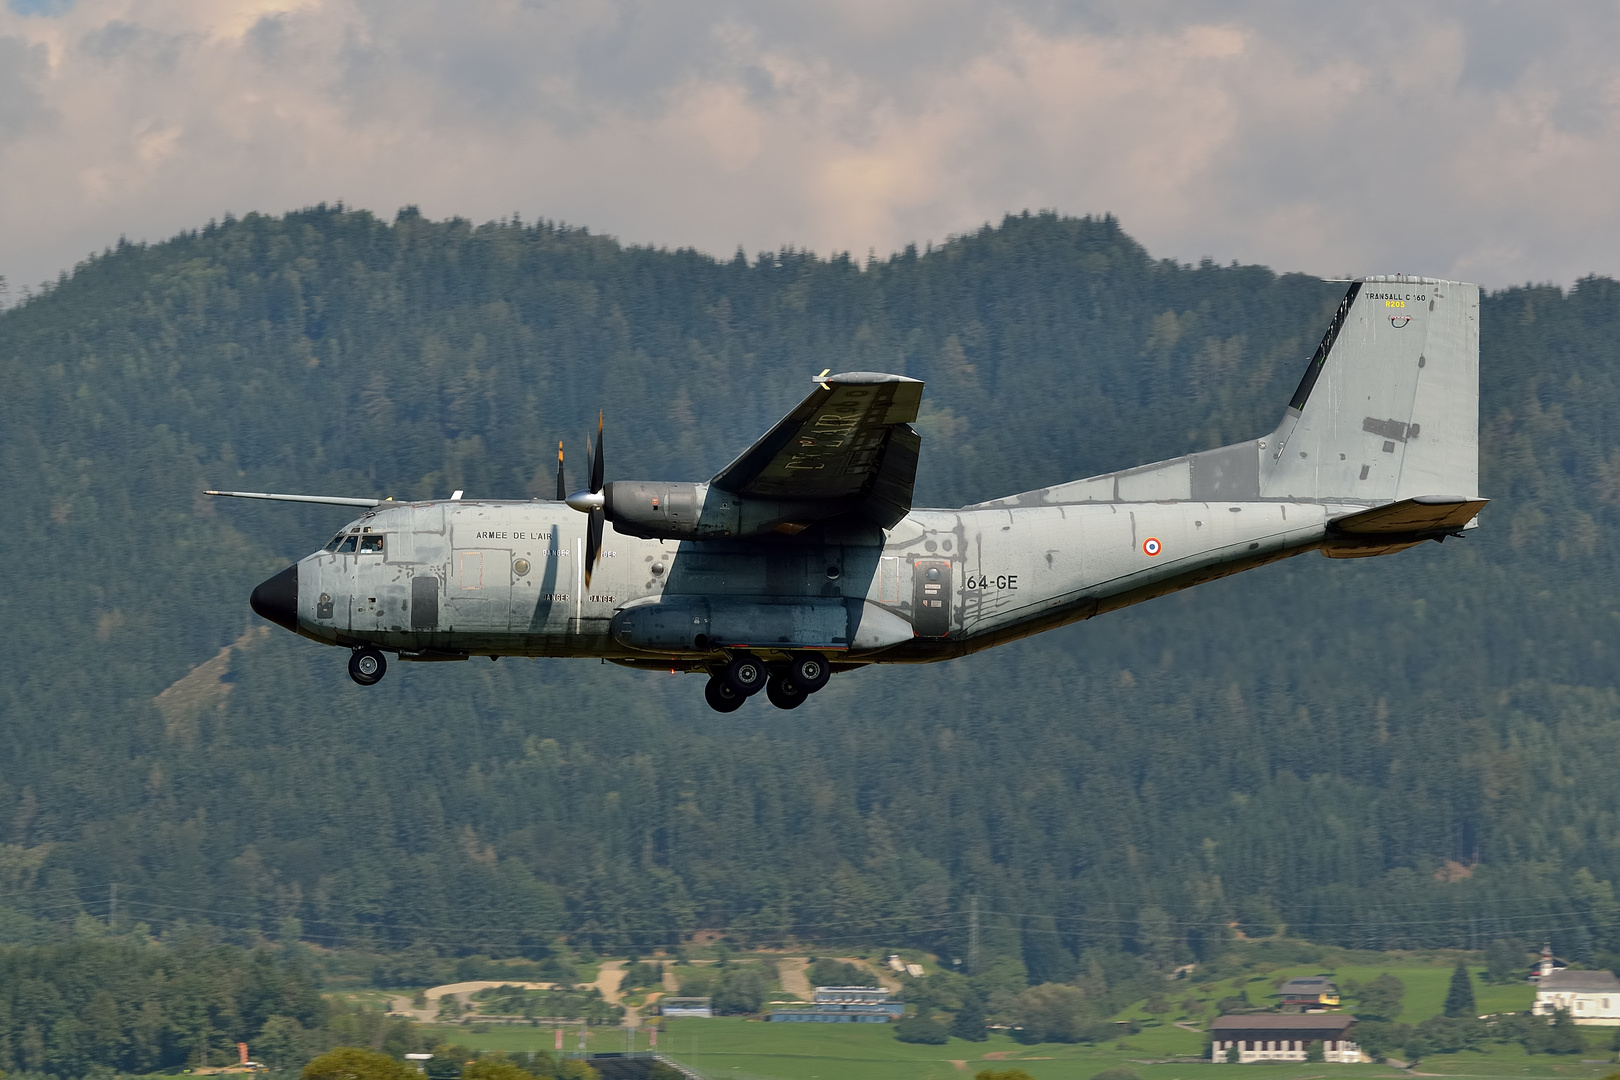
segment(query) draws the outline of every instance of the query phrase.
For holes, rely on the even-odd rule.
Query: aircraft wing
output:
[[[817,389],[755,443],[711,480],[712,486],[743,497],[800,502],[826,502],[829,516],[852,510],[886,528],[896,523],[910,510],[921,437],[909,426],[917,417],[924,383],[918,380],[885,373],[856,372],[819,377]]]

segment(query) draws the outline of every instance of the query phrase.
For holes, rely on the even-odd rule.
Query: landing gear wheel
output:
[[[768,673],[763,663],[753,656],[746,654],[738,654],[726,665],[723,676],[727,684],[743,697],[751,696],[764,688],[768,677]]]
[[[831,668],[825,656],[815,653],[802,653],[794,656],[787,670],[787,676],[803,694],[812,694],[824,687],[830,678]]]
[[[354,682],[363,686],[373,685],[382,679],[386,671],[386,661],[382,653],[372,648],[363,648],[352,652],[348,666],[350,675]]]
[[[727,713],[737,710],[745,703],[746,697],[736,691],[721,677],[713,676],[707,682],[705,688],[705,698],[710,707],[718,712]]]
[[[796,708],[807,700],[808,694],[801,690],[788,675],[778,675],[770,678],[766,690],[767,696],[772,704],[781,709],[791,709]]]

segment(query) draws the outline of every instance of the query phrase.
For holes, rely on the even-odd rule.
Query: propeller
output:
[[[567,495],[564,474],[563,442],[559,439],[557,466],[557,501],[562,502],[566,501]]]
[[[605,498],[602,493],[604,482],[603,435],[603,415],[599,412],[594,455],[587,440],[587,471],[589,478],[587,490],[574,493],[566,498],[568,506],[589,515],[587,530],[584,570],[584,582],[588,589],[601,548],[605,523]]]

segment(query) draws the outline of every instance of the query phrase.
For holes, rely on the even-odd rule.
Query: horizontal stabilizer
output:
[[[270,493],[206,490],[204,495],[223,497],[232,497],[276,501],[365,507],[375,507],[387,500],[327,496],[313,496]]]
[[[1453,532],[1466,526],[1490,500],[1471,499],[1460,496],[1419,496],[1337,518],[1330,522],[1331,531],[1358,536],[1378,536]]]

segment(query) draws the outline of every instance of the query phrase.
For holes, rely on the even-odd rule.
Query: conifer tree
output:
[[[1459,961],[1454,969],[1444,1007],[1444,1015],[1448,1017],[1471,1017],[1476,1015],[1477,1009],[1472,978],[1463,962]]]
[[[974,992],[968,991],[963,994],[962,1007],[957,1010],[951,1025],[950,1034],[967,1041],[981,1042],[987,1039],[984,1010],[982,999]]]

